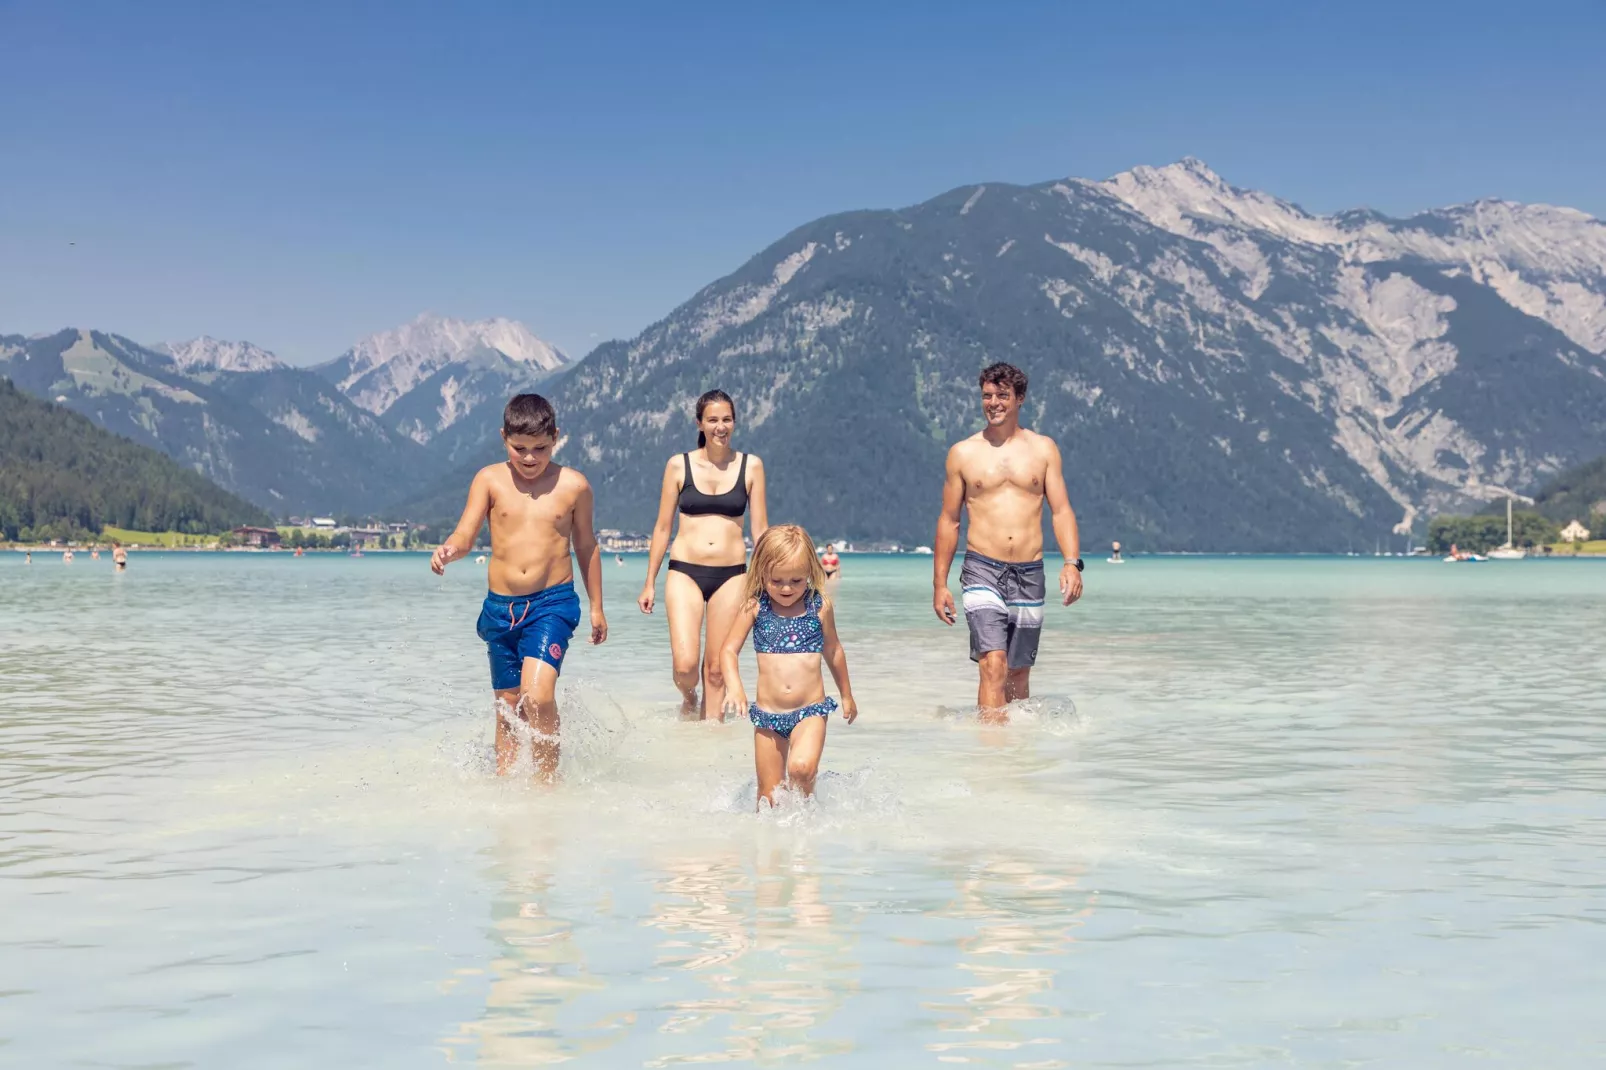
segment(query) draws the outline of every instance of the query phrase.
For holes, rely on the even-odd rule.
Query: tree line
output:
[[[1468,516],[1447,515],[1435,517],[1430,523],[1427,536],[1427,548],[1435,554],[1448,553],[1452,544],[1463,550],[1480,553],[1502,546],[1506,540],[1506,518],[1503,510],[1498,514],[1483,514]],[[1519,511],[1512,515],[1512,541],[1515,546],[1526,549],[1558,542],[1560,528],[1555,522],[1537,512]]]
[[[162,454],[100,428],[83,416],[24,394],[8,380],[0,378],[0,538],[24,541],[89,540],[107,526],[149,531],[176,531],[192,534],[214,534],[242,524],[271,525],[270,515]]]

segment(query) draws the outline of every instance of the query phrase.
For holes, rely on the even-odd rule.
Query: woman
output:
[[[834,584],[840,570],[840,559],[832,543],[826,543],[821,560],[821,564],[827,581]]]
[[[664,592],[669,621],[674,681],[682,696],[682,717],[723,720],[724,683],[719,657],[728,631],[744,601],[746,558],[743,530],[743,516],[751,513],[751,535],[755,544],[768,527],[763,464],[758,457],[734,452],[729,442],[734,429],[734,404],[725,392],[711,389],[697,400],[698,450],[671,457],[665,465],[659,511],[650,546],[647,579],[637,603],[645,614],[653,612],[656,577],[667,547],[670,557]],[[702,707],[699,712],[697,689],[700,674],[703,685]],[[672,545],[669,538],[677,511],[680,519]]]

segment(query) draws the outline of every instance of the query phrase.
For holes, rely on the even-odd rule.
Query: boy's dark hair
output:
[[[1024,398],[1027,392],[1028,378],[1024,372],[1009,363],[997,362],[983,369],[979,377],[979,387],[991,384],[1009,387],[1016,398]]]
[[[503,416],[503,435],[546,436],[555,436],[556,430],[555,412],[549,401],[539,394],[525,393],[514,396],[505,406]]]

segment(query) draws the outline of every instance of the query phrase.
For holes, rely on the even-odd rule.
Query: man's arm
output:
[[[958,545],[961,509],[963,504],[965,487],[959,460],[959,445],[955,444],[947,454],[941,509],[937,523],[934,544],[933,607],[938,618],[951,626],[957,618],[953,597],[947,586],[949,570]]]
[[[572,542],[575,554],[581,566],[581,576],[588,596],[591,627],[591,644],[603,643],[608,635],[602,600],[602,569],[600,553],[593,529],[593,493],[588,481],[572,469],[568,469],[579,482],[572,514]]]
[[[1068,497],[1068,491],[1064,480],[1061,454],[1054,440],[1044,437],[1047,447],[1045,493],[1056,541],[1065,560],[1060,579],[1060,588],[1064,605],[1070,605],[1082,595],[1082,575],[1073,563],[1080,558],[1079,533],[1076,518]]]
[[[490,480],[486,470],[482,469],[471,482],[466,505],[456,528],[432,554],[431,567],[436,574],[443,574],[445,566],[471,549],[490,509]]]

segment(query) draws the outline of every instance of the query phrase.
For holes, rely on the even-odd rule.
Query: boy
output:
[[[602,644],[608,632],[602,605],[600,553],[593,532],[593,495],[583,475],[551,460],[558,438],[553,407],[537,394],[519,394],[505,405],[502,433],[508,460],[481,469],[471,482],[467,503],[457,528],[432,554],[431,569],[441,575],[448,563],[471,550],[482,524],[489,516],[492,545],[487,594],[476,630],[488,646],[493,690],[497,701],[496,750],[498,775],[508,774],[517,757],[518,741],[512,722],[514,716],[533,729],[532,755],[540,778],[550,781],[555,777],[559,755],[555,686],[570,639],[581,618],[569,551],[579,558],[590,605],[591,643]]]

